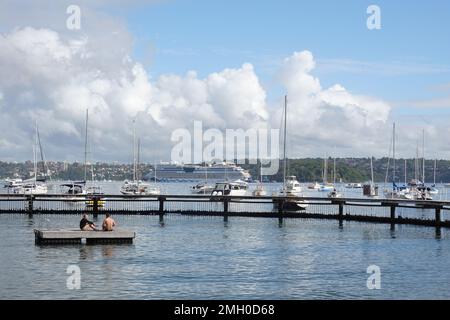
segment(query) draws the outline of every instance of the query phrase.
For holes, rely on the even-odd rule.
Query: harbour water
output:
[[[220,217],[185,217],[167,214],[164,225],[160,224],[157,216],[114,216],[120,227],[135,230],[137,235],[133,245],[79,245],[35,246],[33,228],[77,227],[80,217],[71,215],[24,215],[2,214],[0,218],[0,299],[241,299],[450,299],[450,290],[446,285],[450,280],[450,230],[443,229],[438,237],[434,228],[399,225],[393,232],[387,225],[349,222],[340,227],[337,221],[323,221],[304,219],[285,219],[281,227],[276,219],[232,217],[226,223]],[[367,268],[372,265],[379,266],[381,271],[381,290],[367,289]],[[67,287],[68,265],[77,265],[81,271],[81,290],[72,290]],[[187,184],[161,184],[172,193],[186,193]],[[104,192],[116,190],[120,183],[105,183]],[[360,190],[347,190],[359,195]],[[279,185],[272,185],[276,191]]]

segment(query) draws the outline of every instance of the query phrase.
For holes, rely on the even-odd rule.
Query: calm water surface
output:
[[[37,215],[33,216],[2,214],[0,221],[0,299],[7,299],[252,299],[382,299],[423,299],[450,298],[450,231],[443,229],[439,237],[434,228],[407,226],[399,226],[391,232],[388,225],[345,222],[341,229],[336,221],[286,220],[281,227],[276,219],[231,218],[226,225],[221,218],[167,216],[164,225],[160,225],[157,216],[115,216],[121,227],[135,230],[137,234],[134,245],[95,245],[35,246],[33,228],[76,227],[80,217],[61,215]],[[81,290],[68,290],[66,268],[73,263],[81,268]],[[378,265],[381,269],[381,290],[368,290],[366,284],[368,276],[366,270],[369,265]]]

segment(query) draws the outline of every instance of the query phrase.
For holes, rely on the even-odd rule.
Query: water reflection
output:
[[[114,246],[110,245],[103,245],[102,248],[102,255],[103,257],[112,258],[114,255]]]
[[[66,215],[35,215],[31,220],[23,215],[0,215],[0,271],[0,298],[57,298],[140,299],[144,298],[175,299],[189,298],[246,299],[384,298],[393,299],[450,298],[450,289],[441,284],[450,282],[450,272],[444,268],[450,264],[450,240],[445,232],[434,228],[398,225],[395,230],[389,230],[389,225],[346,222],[345,228],[338,227],[336,221],[300,220],[284,219],[281,229],[277,219],[259,219],[231,217],[226,224],[222,217],[196,218],[169,215],[164,229],[158,225],[158,216],[124,216],[120,218],[121,227],[134,230],[137,236],[133,245],[83,245],[34,246],[33,228],[40,227],[62,228],[79,223],[79,217]],[[365,285],[367,279],[366,268],[371,264],[379,265],[384,272],[389,289],[371,293]],[[78,293],[65,289],[67,264],[78,264],[82,272],[82,290]]]
[[[92,260],[94,256],[94,254],[95,246],[86,245],[82,245],[79,249],[79,259],[80,261],[87,260]]]

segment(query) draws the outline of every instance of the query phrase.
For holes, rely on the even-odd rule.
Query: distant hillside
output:
[[[349,182],[362,182],[370,180],[370,158],[340,158],[336,160],[336,181]],[[292,159],[288,161],[288,171],[289,175],[295,175],[302,182],[307,182],[322,181],[323,164],[324,160],[319,158],[308,158],[304,159]],[[438,160],[436,166],[436,182],[450,182],[450,160]],[[373,159],[374,175],[375,182],[384,182],[386,177],[386,173],[388,162],[387,158]],[[405,180],[405,159],[396,159],[396,180],[401,182]],[[433,182],[434,166],[434,160],[426,160],[425,165],[425,178],[426,182]],[[414,178],[414,159],[406,159],[407,171],[407,179],[408,181]],[[242,165],[243,168],[248,169],[254,178],[258,180],[259,174],[259,165]],[[328,159],[328,181],[333,181],[333,159]],[[272,181],[282,181],[282,168],[283,164],[281,160],[280,165],[280,169],[277,175],[267,178]],[[392,181],[392,172],[393,164],[391,158],[390,163],[388,181]],[[420,169],[420,181],[422,174],[422,169]]]
[[[362,182],[370,180],[370,158],[340,158],[336,160],[336,180],[344,182]],[[302,182],[307,182],[322,181],[323,159],[317,158],[307,158],[305,159],[292,159],[288,161],[288,171],[289,175],[295,175]],[[123,180],[132,178],[132,164],[106,163],[97,163],[92,166],[96,180]],[[84,165],[78,162],[72,163],[49,161],[47,165],[53,179],[70,180],[76,180],[83,179],[84,175]],[[29,161],[21,163],[3,162],[0,161],[0,179],[10,178],[15,177],[26,178],[30,177],[33,171],[33,163]],[[436,182],[450,182],[450,160],[437,160]],[[388,162],[387,158],[373,159],[374,169],[374,174],[376,182],[385,182],[386,170]],[[396,159],[396,168],[397,181],[404,182],[404,159]],[[434,160],[427,160],[425,164],[425,170],[426,182],[433,182],[433,172]],[[259,165],[254,165],[247,164],[241,166],[245,169],[249,170],[255,180],[259,179]],[[414,178],[414,159],[407,159],[407,179],[410,180]],[[278,174],[266,178],[266,180],[273,181],[282,181],[282,172],[283,164],[281,160]],[[328,181],[333,181],[333,159],[328,159]],[[152,164],[140,164],[140,171],[142,175],[149,172],[152,168]],[[392,159],[391,161],[388,181],[392,181]],[[39,164],[40,171],[42,172],[42,164]],[[420,168],[420,177],[422,172]],[[90,179],[91,173],[88,174]]]

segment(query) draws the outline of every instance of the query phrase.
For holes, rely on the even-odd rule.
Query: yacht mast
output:
[[[418,180],[419,172],[418,164],[419,152],[419,143],[417,139],[416,145],[416,149],[415,166],[415,175],[414,179],[417,181]]]
[[[373,157],[372,155],[370,160],[371,170],[371,183],[373,186],[374,182],[374,177],[373,162]]]
[[[137,172],[136,177],[138,181],[138,185],[139,184],[140,176],[140,169],[139,171],[140,165],[140,138],[138,138],[137,143]]]
[[[336,159],[334,156],[333,163],[333,184],[336,184]]]
[[[37,124],[36,125],[36,129],[38,145],[39,146],[40,154],[42,165],[42,172],[44,176],[45,179],[46,177],[46,172],[47,172],[46,168],[46,164],[44,158],[43,150],[42,149],[42,145],[41,143],[39,130]]]
[[[87,180],[87,156],[88,150],[87,152],[88,140],[88,109],[86,109],[86,113],[85,128],[85,143],[84,162],[84,181],[86,184]]]
[[[395,132],[395,121],[393,124],[393,181],[395,184],[396,170],[396,159],[395,151],[396,144],[395,146],[396,141]]]
[[[133,120],[133,181],[136,181],[136,133],[135,120]]]
[[[37,120],[35,123],[35,138],[33,150],[34,162],[34,183],[36,186],[37,182],[37,131]]]
[[[404,172],[405,182],[405,186],[407,183],[407,159],[405,159],[404,162]]]
[[[287,95],[285,95],[285,99],[284,118],[284,132],[283,151],[283,156],[284,160],[283,167],[283,192],[286,193],[286,140],[287,132],[286,134],[287,128],[286,129],[287,121]]]
[[[434,167],[433,182],[433,186],[435,186],[436,182],[436,162],[437,162],[435,158],[434,163]]]
[[[425,184],[425,131],[423,128],[422,145],[422,184]]]

